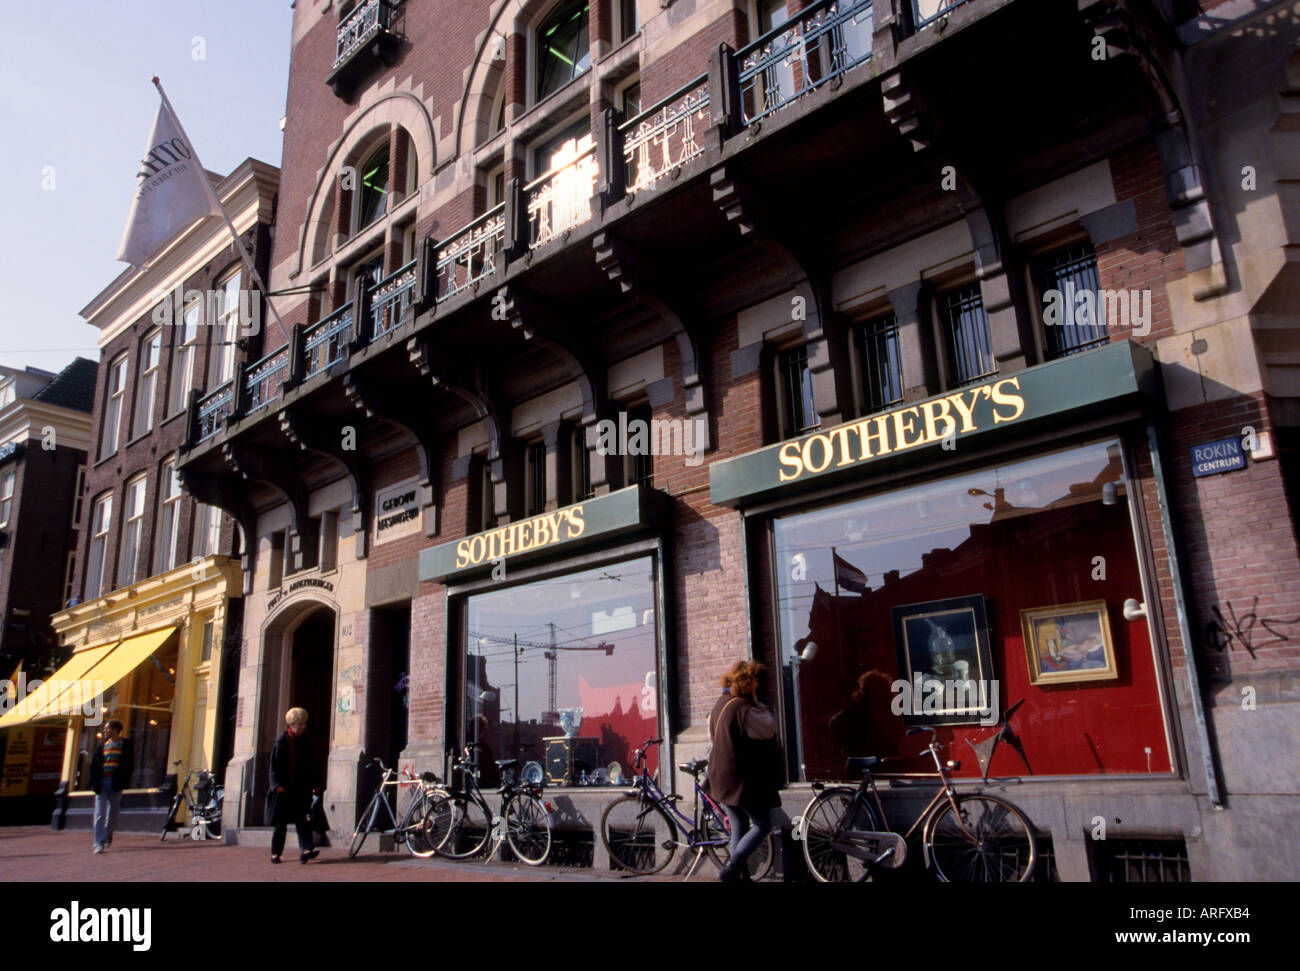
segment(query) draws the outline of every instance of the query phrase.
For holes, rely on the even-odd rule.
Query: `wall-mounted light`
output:
[[[1147,611],[1145,603],[1139,603],[1135,598],[1129,598],[1124,601],[1123,608],[1123,615],[1126,620],[1133,621],[1147,616]]]
[[[1118,487],[1124,484],[1123,479],[1106,482],[1102,487],[1102,501],[1104,506],[1115,506],[1118,502]]]

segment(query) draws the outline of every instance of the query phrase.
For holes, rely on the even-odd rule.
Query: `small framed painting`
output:
[[[907,725],[950,725],[988,722],[991,711],[996,719],[997,702],[985,601],[981,594],[892,607],[892,618],[901,685],[895,704]]]
[[[1030,682],[1036,686],[1113,679],[1118,677],[1117,663],[1109,624],[1106,600],[1093,601],[1026,609],[1020,611]]]

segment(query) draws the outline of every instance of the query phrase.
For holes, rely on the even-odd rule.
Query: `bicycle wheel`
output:
[[[771,830],[746,861],[746,870],[751,881],[762,880],[771,870],[776,856],[776,839],[775,830]],[[712,813],[704,813],[703,829],[707,840],[722,839],[729,839],[729,832],[725,829],[719,830],[719,826]],[[724,867],[730,861],[730,850],[728,844],[708,846],[706,850],[719,867]]]
[[[351,860],[357,856],[369,833],[373,827],[378,808],[379,795],[375,794],[364,812],[354,831],[348,855]]]
[[[551,845],[551,826],[549,816],[540,800],[533,796],[517,795],[508,802],[504,814],[507,841],[517,857],[526,864],[533,866],[541,865],[547,858]]]
[[[424,858],[432,857],[436,851],[434,836],[435,819],[430,813],[432,801],[428,792],[422,790],[416,793],[405,817],[404,834],[407,849],[414,856]]]
[[[433,816],[428,839],[433,843],[438,854],[453,859],[467,858],[480,852],[487,842],[491,832],[492,822],[482,805],[462,794],[451,794],[434,800],[428,815]]]
[[[843,832],[854,830],[880,831],[881,827],[874,809],[864,798],[859,798],[859,790],[847,788],[826,789],[813,799],[804,811],[802,828],[804,856],[810,872],[819,882],[858,882],[868,879],[871,874],[870,865],[864,860],[833,845]]]
[[[931,822],[926,842],[926,849],[940,879],[946,882],[985,882],[998,883],[1027,881],[1032,874],[1036,857],[1036,847],[1031,826],[1021,811],[1010,803],[993,796],[974,794],[956,796],[956,810],[949,802]]]
[[[671,861],[677,849],[676,826],[662,808],[642,796],[630,795],[614,801],[605,809],[601,822],[601,839],[610,858],[612,868],[625,870],[638,875],[649,875],[660,871]]]

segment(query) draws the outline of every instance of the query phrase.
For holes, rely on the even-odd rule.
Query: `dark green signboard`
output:
[[[1152,354],[1140,345],[1124,341],[1005,376],[998,376],[939,395],[715,463],[710,466],[711,501],[718,504],[740,505],[795,489],[820,487],[863,471],[866,466],[905,460],[907,456],[947,449],[956,452],[975,440],[991,440],[996,434],[1028,429],[1075,416],[1112,411],[1161,398]]]

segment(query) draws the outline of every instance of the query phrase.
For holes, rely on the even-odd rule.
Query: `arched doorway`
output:
[[[327,783],[327,774],[333,694],[333,674],[335,614],[327,608],[320,608],[307,615],[289,636],[289,693],[283,710],[301,706],[309,713],[308,736],[311,740],[317,778]]]
[[[262,651],[265,667],[258,706],[257,753],[253,778],[249,780],[247,818],[265,825],[265,799],[269,784],[270,754],[276,740],[285,729],[284,714],[291,707],[302,707],[309,713],[308,732],[319,777],[328,785],[327,768],[333,733],[335,663],[337,639],[337,611],[333,606],[313,599],[304,599],[284,606],[263,628]]]

